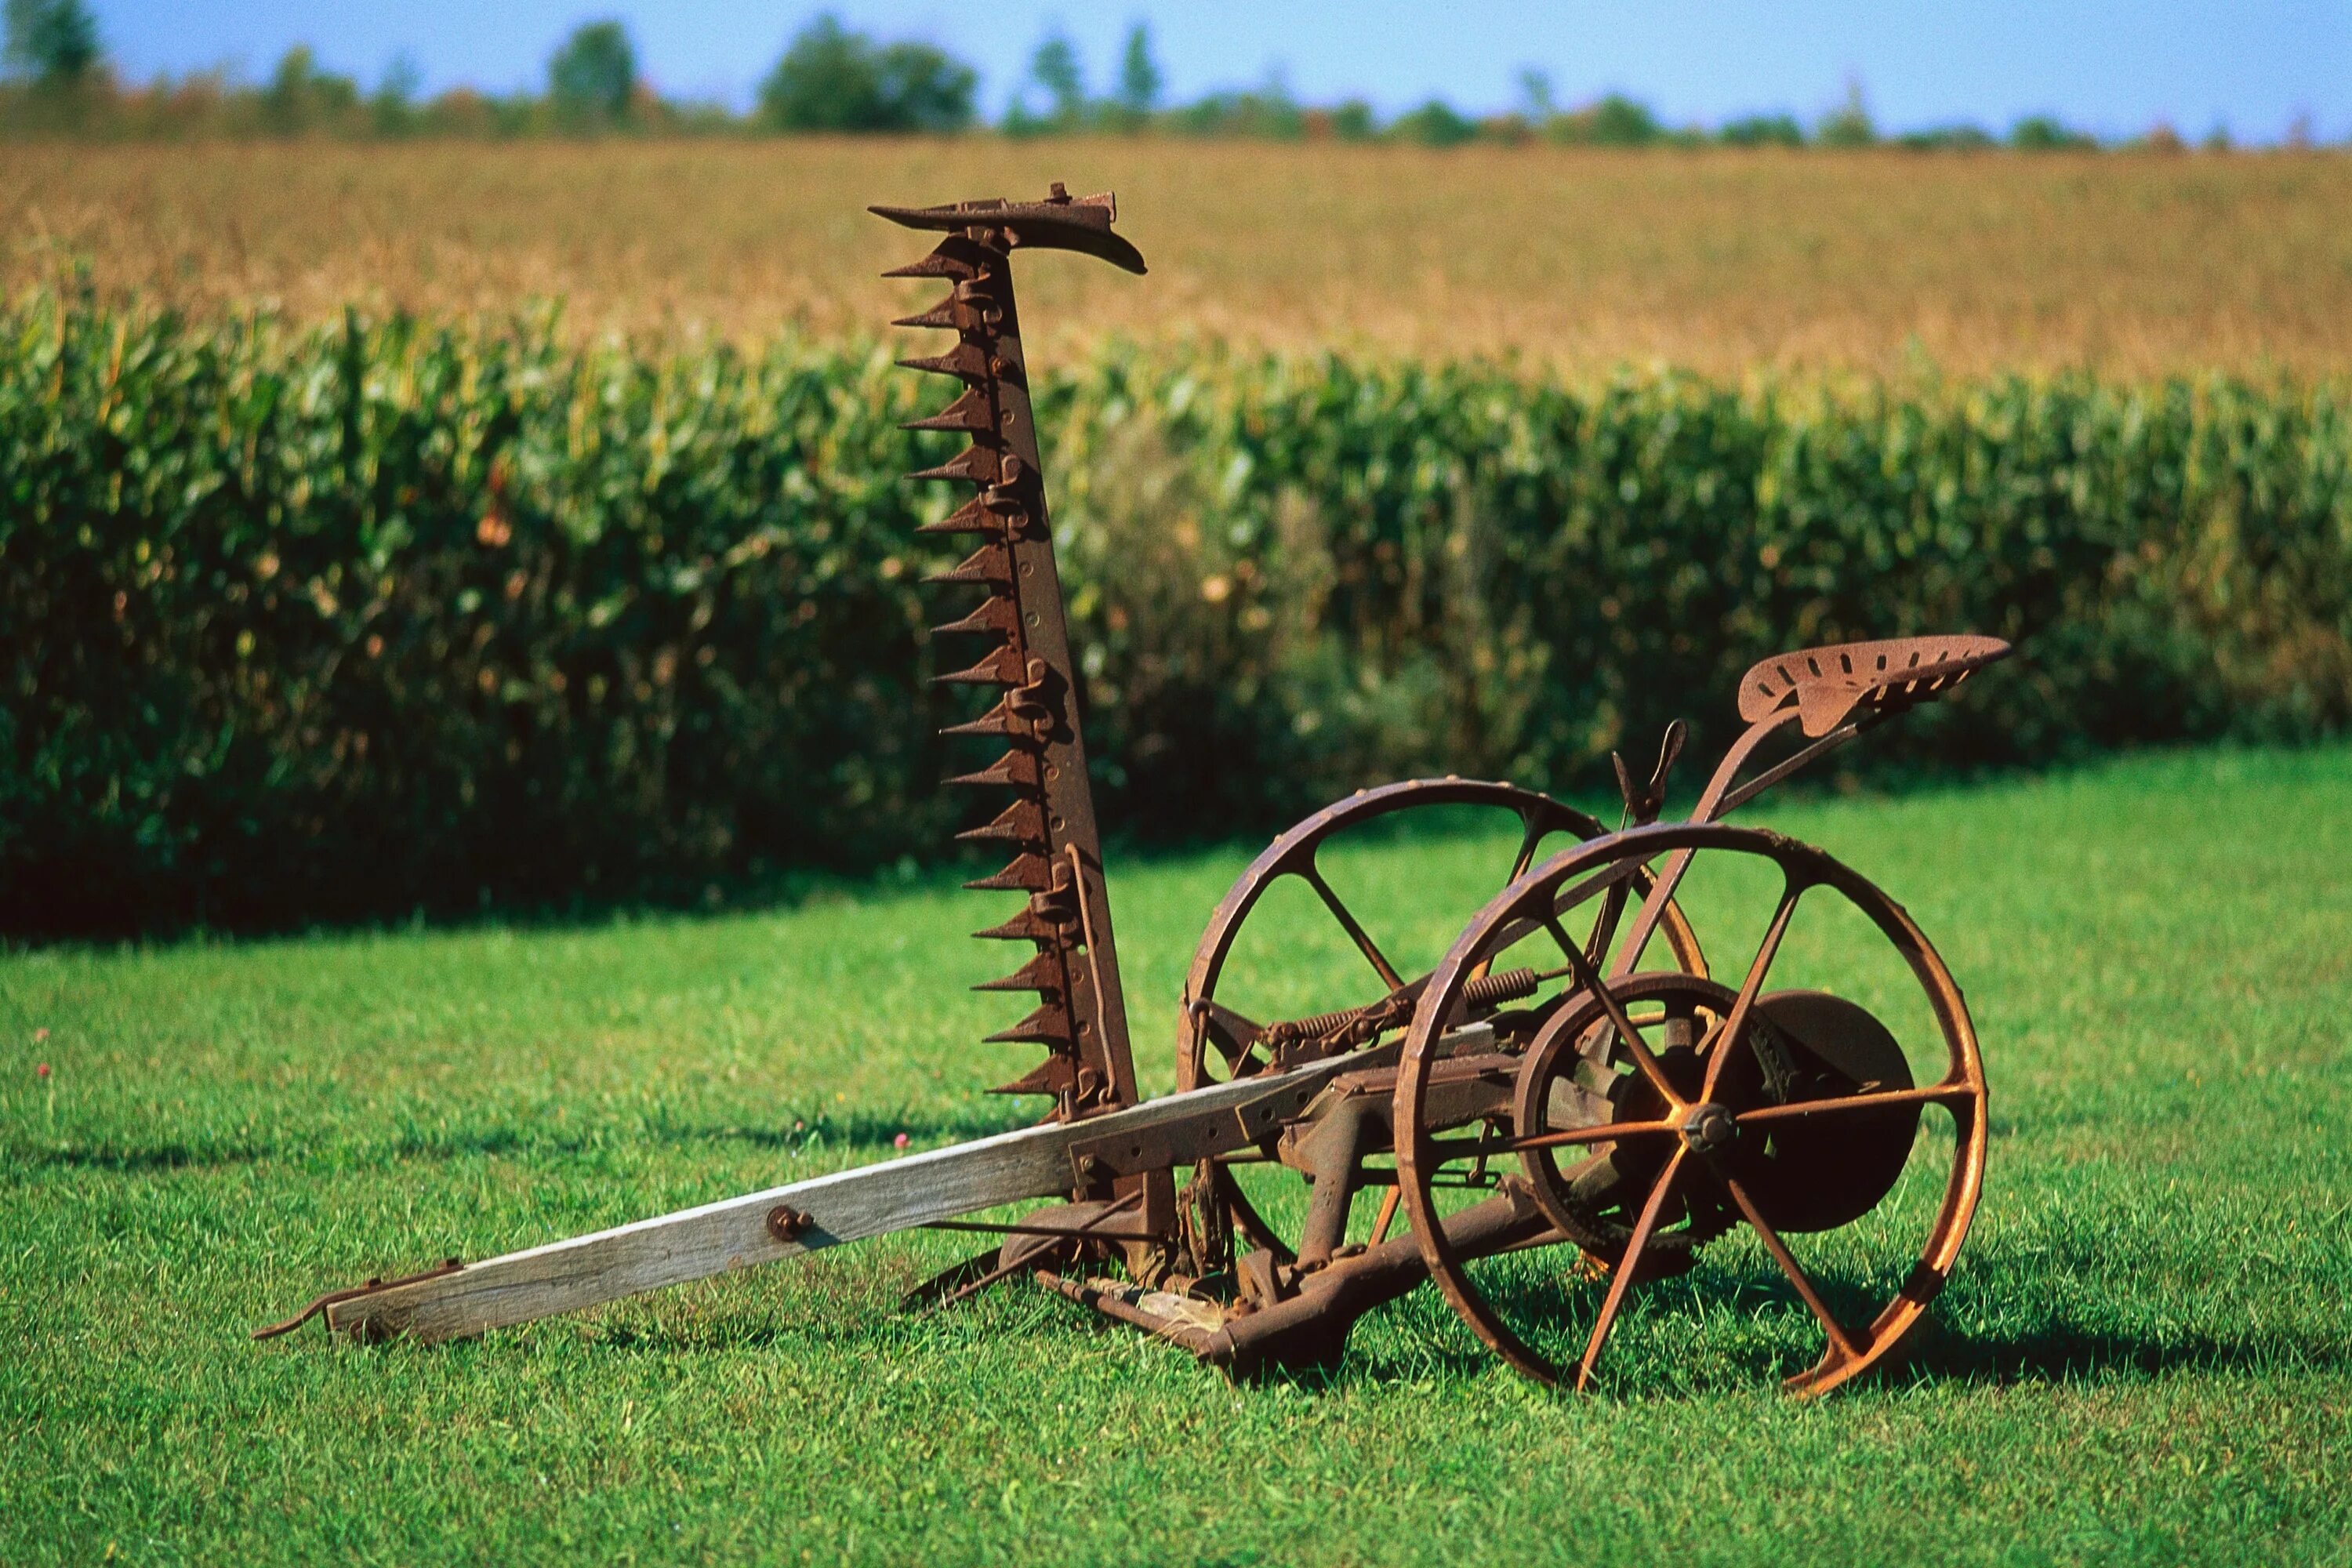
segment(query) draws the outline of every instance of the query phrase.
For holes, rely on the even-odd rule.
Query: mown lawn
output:
[[[2352,1561],[2352,750],[2145,757],[2053,778],[1763,811],[1880,878],[1934,935],[1969,994],[1995,1086],[1989,1192],[1962,1267],[1902,1366],[1813,1405],[1786,1402],[1733,1314],[1695,1317],[1653,1303],[1606,1396],[1549,1394],[1493,1363],[1428,1293],[1367,1321],[1336,1378],[1236,1389],[1178,1354],[1024,1288],[926,1320],[894,1313],[897,1290],[960,1250],[950,1236],[898,1239],[453,1346],[363,1351],[311,1335],[256,1346],[244,1333],[327,1287],[458,1253],[476,1257],[721,1195],[1012,1125],[1020,1112],[977,1091],[1026,1062],[975,1042],[1008,1008],[961,990],[1003,957],[961,936],[1000,901],[924,883],[762,914],[0,958],[0,1563],[736,1559],[1095,1563]],[[1130,868],[1115,890],[1141,1050],[1162,1087],[1171,1005],[1193,937],[1246,848]],[[1433,931],[1456,922],[1493,843],[1435,837],[1388,846],[1378,873]]]

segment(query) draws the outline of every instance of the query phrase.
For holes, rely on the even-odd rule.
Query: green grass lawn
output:
[[[1655,1293],[1602,1397],[1548,1394],[1501,1367],[1428,1291],[1366,1320],[1336,1377],[1236,1389],[1179,1353],[1023,1286],[923,1320],[896,1314],[896,1292],[970,1237],[899,1237],[451,1346],[359,1349],[313,1335],[255,1345],[244,1334],[326,1288],[459,1254],[475,1258],[761,1186],[1009,1127],[1022,1112],[978,1091],[1028,1065],[1023,1048],[978,1046],[1015,1000],[965,994],[1005,956],[962,936],[1007,900],[926,884],[757,914],[0,958],[0,1563],[765,1559],[1087,1563],[2352,1561],[2352,750],[2145,757],[2041,780],[1756,810],[1880,879],[1935,938],[1970,996],[1994,1087],[1988,1194],[1955,1279],[1897,1367],[1811,1405],[1774,1392],[1786,1302],[1759,1279],[1734,1309],[1695,1311],[1690,1289]],[[1132,867],[1114,888],[1146,1079],[1166,1088],[1173,1004],[1194,936],[1248,848]],[[1496,843],[1461,835],[1401,838],[1352,869],[1399,925],[1440,944],[1473,907]],[[1743,964],[1738,910],[1724,904],[1721,970]],[[1323,962],[1304,935],[1286,964]]]

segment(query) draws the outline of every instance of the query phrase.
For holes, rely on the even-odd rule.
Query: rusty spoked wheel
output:
[[[1202,933],[1189,973],[1177,1044],[1177,1087],[1183,1091],[1265,1072],[1283,1051],[1354,1048],[1403,1029],[1430,975],[1426,964],[1475,902],[1518,879],[1543,852],[1602,836],[1598,820],[1540,793],[1507,784],[1447,778],[1401,782],[1358,793],[1315,814],[1278,837],[1231,886]],[[1297,1176],[1278,1166],[1216,1163],[1197,1170],[1185,1205],[1208,1240],[1195,1250],[1226,1253],[1234,1237],[1291,1261],[1305,1188]],[[1414,827],[1468,829],[1481,841],[1513,840],[1484,882],[1457,891],[1418,886],[1343,893],[1328,872],[1357,848]],[[1699,943],[1678,908],[1669,906],[1659,925],[1672,961],[1689,973],[1706,973]],[[1295,974],[1299,983],[1279,997],[1221,994],[1228,975],[1263,973],[1271,969]],[[1472,1010],[1524,1037],[1538,1020],[1520,1008],[1483,1005],[1474,995]],[[1593,917],[1607,926],[1586,933],[1596,952],[1602,952],[1628,905],[1624,894]],[[1400,935],[1415,924],[1430,931],[1418,969]],[[1231,1258],[1203,1256],[1195,1260],[1203,1272],[1218,1272]],[[1297,956],[1321,943],[1327,963],[1302,964]],[[1647,874],[1627,888],[1636,902]],[[1318,1047],[1317,1038],[1350,1042]]]
[[[1588,1387],[1639,1283],[1688,1269],[1689,1311],[1703,1315],[1719,1295],[1750,1302],[1773,1272],[1785,1283],[1782,1310],[1811,1320],[1822,1350],[1785,1384],[1794,1394],[1822,1394],[1884,1360],[1923,1313],[1950,1271],[1978,1203],[1986,1146],[1986,1087],[1977,1039],[1958,988],[1926,936],[1887,894],[1822,851],[1769,832],[1717,825],[1669,825],[1635,830],[1564,850],[1517,880],[1475,917],[1434,973],[1405,1047],[1391,1107],[1402,1204],[1433,1279],[1478,1337],[1525,1374]],[[1704,875],[1779,894],[1735,987],[1658,971],[1610,976],[1562,938],[1580,910],[1669,855],[1688,864],[1676,896],[1690,899]],[[1512,1117],[1477,1135],[1431,1126],[1423,1111],[1447,1027],[1474,976],[1499,966],[1538,963],[1530,951],[1554,950],[1573,973],[1522,1055]],[[1911,1049],[1871,1010],[1821,991],[1766,989],[1801,902],[1827,904],[1834,963],[1885,967],[1895,980],[1882,1004],[1911,1026]],[[1553,1227],[1527,1248],[1468,1258],[1447,1243],[1444,1219],[1477,1175],[1542,1212]],[[1720,1235],[1723,1242],[1695,1269],[1690,1255]],[[1812,1263],[1802,1262],[1788,1238],[1805,1236]],[[1732,1242],[1744,1230],[1762,1257]]]

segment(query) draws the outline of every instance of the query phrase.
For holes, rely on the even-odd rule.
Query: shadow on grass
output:
[[[379,1163],[520,1154],[563,1156],[627,1146],[675,1146],[733,1142],[799,1155],[846,1150],[866,1153],[894,1149],[902,1134],[913,1144],[961,1142],[1016,1130],[1025,1122],[1009,1121],[997,1107],[984,1105],[961,1111],[856,1112],[841,1116],[819,1116],[798,1126],[683,1125],[624,1126],[562,1135],[503,1127],[441,1133],[406,1133],[380,1142],[221,1142],[174,1141],[145,1145],[100,1143],[0,1147],[0,1172],[14,1168],[57,1168],[136,1174],[232,1167],[277,1161],[297,1165],[329,1164],[341,1172]]]
[[[2265,1335],[2232,1341],[2202,1334],[2135,1334],[2055,1323],[2019,1335],[1969,1338],[1930,1320],[1874,1377],[1883,1384],[1914,1381],[2008,1386],[2101,1380],[2116,1374],[2157,1375],[2183,1372],[2299,1370],[2337,1373],[2352,1370],[2352,1353],[2344,1345],[2301,1336]]]

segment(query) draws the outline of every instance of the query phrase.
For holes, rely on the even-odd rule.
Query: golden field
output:
[[[1421,355],[1517,351],[1563,369],[1663,361],[1723,374],[1759,366],[1904,371],[1928,361],[1954,372],[2082,365],[2126,375],[2198,369],[2334,373],[2352,364],[2352,158],[2328,154],[2053,156],[1602,152],[1486,147],[1439,153],[1391,147],[1139,141],[1013,142],[985,140],[0,147],[0,265],[12,289],[85,258],[100,286],[205,310],[266,300],[310,317],[356,303],[436,313],[506,312],[533,298],[562,297],[574,330],[754,336],[793,321],[823,333],[875,328],[920,292],[873,276],[923,247],[863,213],[864,203],[1041,193],[1049,178],[1120,193],[1123,227],[1154,264],[1148,284],[1093,264],[1033,263],[1023,279],[1032,339],[1202,334],[1267,346]]]

